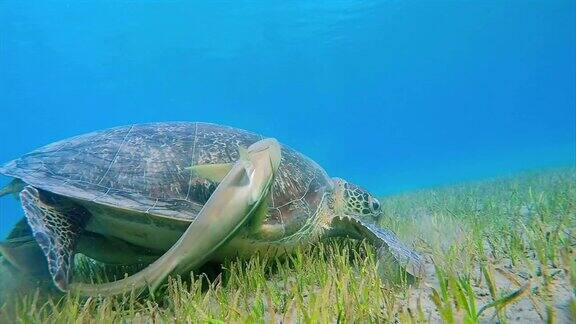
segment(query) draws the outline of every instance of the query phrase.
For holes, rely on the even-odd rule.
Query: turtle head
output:
[[[339,178],[333,178],[334,191],[333,194],[333,204],[332,208],[335,215],[342,216],[350,216],[377,222],[382,214],[380,202],[366,190],[358,186]]]

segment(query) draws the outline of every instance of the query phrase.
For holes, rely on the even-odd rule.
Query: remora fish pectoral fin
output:
[[[246,181],[244,182],[240,182],[240,184],[245,185],[250,182],[252,181],[254,175],[255,169],[254,164],[245,148],[241,147],[239,149],[239,158],[238,162],[241,163],[241,164],[244,169],[244,174],[246,178],[242,180]]]
[[[94,284],[74,283],[70,285],[72,291],[85,295],[113,295],[120,294],[134,290],[140,291],[147,286],[152,290],[158,287],[171,272],[180,273],[190,270],[203,264],[212,253],[238,231],[257,207],[262,197],[268,194],[278,164],[271,168],[269,164],[260,163],[261,159],[269,159],[279,151],[279,144],[274,140],[267,140],[264,144],[271,146],[271,150],[255,152],[249,151],[250,161],[258,163],[254,168],[254,173],[250,181],[246,180],[247,174],[243,158],[239,160],[225,177],[205,204],[195,219],[176,243],[162,256],[143,270],[127,278],[113,282],[101,284]],[[251,200],[254,195],[260,197],[256,203]]]

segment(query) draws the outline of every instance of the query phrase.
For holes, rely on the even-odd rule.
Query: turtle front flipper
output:
[[[420,255],[400,241],[396,235],[392,231],[377,227],[377,226],[354,217],[348,217],[333,217],[331,229],[328,234],[330,236],[346,236],[360,240],[365,239],[371,244],[375,246],[379,249],[379,254],[388,252],[400,266],[404,268],[408,273],[417,278],[421,278],[424,274],[424,263]]]
[[[42,193],[37,189],[27,185],[20,193],[21,202],[27,219],[35,239],[45,256],[48,264],[48,269],[56,286],[62,291],[66,291],[72,275],[71,267],[74,263],[74,258],[76,246],[79,238],[84,230],[84,226],[89,216],[88,212],[82,208],[66,202],[52,195]]]
[[[15,178],[8,184],[2,188],[0,188],[0,197],[2,197],[9,194],[13,194],[17,199],[18,197],[18,193],[27,185],[21,179]]]
[[[144,288],[148,286],[153,292],[170,273],[184,273],[201,265],[223,244],[235,234],[254,212],[268,194],[279,166],[281,157],[280,147],[277,141],[272,139],[266,139],[255,143],[249,147],[247,156],[237,161],[207,201],[195,219],[176,243],[162,256],[143,270],[127,278],[108,283],[98,284],[75,283],[71,284],[71,291],[84,295],[113,295],[120,294],[134,290],[138,293]]]

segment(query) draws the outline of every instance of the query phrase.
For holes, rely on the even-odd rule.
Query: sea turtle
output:
[[[313,242],[325,237],[344,236],[367,240],[389,255],[412,275],[421,276],[421,257],[399,241],[391,231],[376,227],[370,220],[381,215],[379,201],[364,189],[338,178],[330,178],[318,164],[296,151],[275,141],[247,131],[220,125],[196,122],[170,122],[125,126],[95,132],[56,142],[27,154],[0,167],[0,173],[15,178],[0,194],[15,193],[20,199],[27,219],[18,225],[20,234],[0,245],[0,252],[17,267],[24,269],[31,264],[38,264],[37,255],[44,255],[54,283],[62,291],[74,290],[86,295],[115,294],[147,286],[154,288],[171,273],[188,271],[211,259],[219,260],[232,256],[249,256],[258,252],[279,255],[290,251],[299,245]],[[106,264],[150,264],[147,268],[125,279],[100,285],[72,283],[71,269],[77,252]],[[32,236],[39,245],[29,244]]]

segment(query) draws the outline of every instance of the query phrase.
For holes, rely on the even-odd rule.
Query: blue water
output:
[[[576,1],[312,1],[38,1],[4,0],[0,2],[0,161],[4,162],[50,142],[98,129],[141,122],[178,120],[211,122],[231,125],[273,136],[313,158],[333,176],[343,177],[381,195],[534,169],[576,164]],[[0,236],[23,214],[14,199],[0,199]]]

